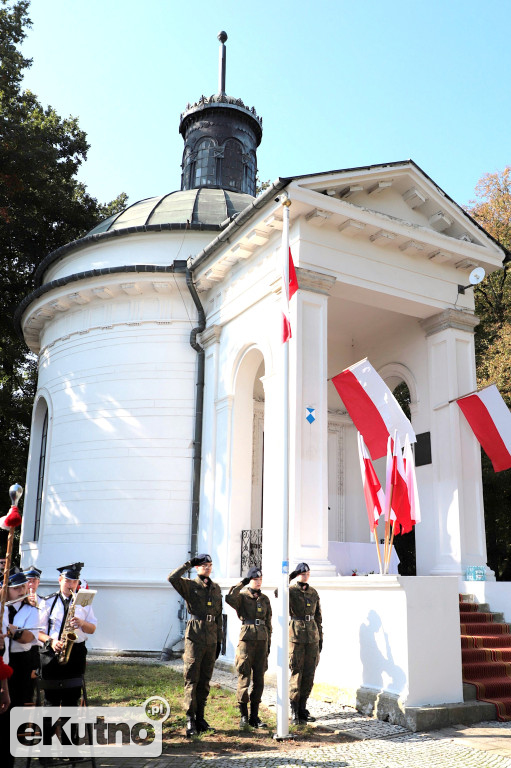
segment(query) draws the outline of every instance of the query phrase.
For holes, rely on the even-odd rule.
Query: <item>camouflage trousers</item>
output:
[[[319,660],[319,643],[299,643],[289,642],[289,665],[291,673],[289,684],[289,697],[291,702],[297,704],[302,700],[307,700],[313,687],[315,671]]]
[[[240,640],[236,652],[235,662],[238,675],[237,698],[238,704],[243,703],[259,704],[261,700],[264,687],[264,674],[268,667],[268,645],[266,640],[246,642]],[[249,698],[248,690],[252,679],[252,690]]]
[[[196,644],[185,638],[185,647],[183,659],[184,663],[184,703],[187,717],[194,717],[198,709],[204,708],[209,694],[211,680],[216,658],[216,644]]]

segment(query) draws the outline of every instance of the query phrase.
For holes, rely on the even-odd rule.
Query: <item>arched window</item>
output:
[[[254,152],[250,152],[247,158],[245,158],[244,171],[244,178],[242,191],[248,194],[255,195],[256,173],[256,160]]]
[[[192,160],[190,147],[186,146],[183,153],[182,168],[182,189],[190,189],[191,185],[191,173],[193,165]]]
[[[194,164],[194,173],[193,186],[197,187],[209,185],[217,185],[216,165],[217,161],[213,150],[215,143],[213,139],[206,138],[200,141],[196,146],[196,158]]]
[[[224,146],[224,156],[222,168],[222,181],[224,187],[233,189],[235,191],[241,191],[244,174],[243,161],[242,155],[243,153],[241,144],[237,140],[229,139]]]
[[[41,517],[43,492],[47,445],[48,421],[48,409],[45,403],[45,410],[41,433],[39,457],[37,483],[37,489],[34,520],[34,529],[33,540],[37,541],[39,536]]]

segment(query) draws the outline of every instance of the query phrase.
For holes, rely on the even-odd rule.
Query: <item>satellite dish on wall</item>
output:
[[[469,281],[471,285],[476,285],[480,283],[484,279],[485,275],[485,270],[481,267],[477,267],[470,273],[469,277]]]
[[[474,286],[480,283],[484,279],[485,275],[485,271],[483,267],[478,267],[473,269],[469,276],[469,285],[463,286],[458,284],[458,294],[464,294],[466,289]]]

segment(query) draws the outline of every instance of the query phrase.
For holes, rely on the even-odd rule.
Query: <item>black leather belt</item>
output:
[[[213,615],[201,615],[203,616],[190,614],[190,620],[197,620],[202,621],[211,622],[215,620],[215,616]]]
[[[264,623],[264,620],[258,619],[251,620],[247,620],[243,619],[243,625],[253,625],[258,626]]]
[[[291,620],[298,621],[303,621],[308,622],[312,621],[314,617],[311,615],[306,615],[304,616],[293,616],[292,615]]]

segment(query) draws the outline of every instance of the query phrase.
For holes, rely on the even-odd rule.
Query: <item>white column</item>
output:
[[[327,393],[327,325],[328,293],[335,282],[334,278],[304,269],[297,269],[299,286],[292,319],[293,337],[290,348],[290,565],[306,561],[316,575],[335,576],[335,568],[328,560],[328,416]]]
[[[454,399],[477,390],[473,331],[479,321],[477,317],[462,310],[449,309],[421,322],[427,336],[433,475],[432,509],[423,509],[422,525],[426,524],[430,553],[430,574],[435,575],[463,575],[468,565],[486,565],[486,547],[480,453],[479,444]],[[487,578],[494,578],[493,573],[487,568]]]

